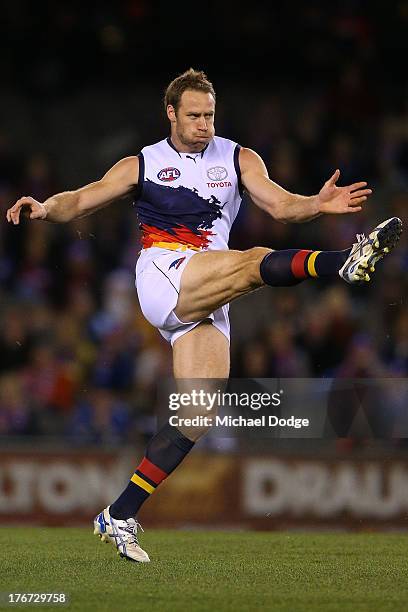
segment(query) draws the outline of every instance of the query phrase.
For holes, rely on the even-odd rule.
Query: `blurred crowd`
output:
[[[2,59],[4,92],[0,108],[10,121],[0,128],[0,205],[3,212],[0,234],[0,436],[60,436],[73,445],[130,443],[153,432],[158,399],[157,382],[171,374],[171,349],[141,315],[134,287],[134,266],[140,246],[136,213],[132,201],[121,201],[90,217],[64,226],[24,220],[18,228],[6,224],[4,212],[20,195],[31,195],[41,201],[52,194],[97,179],[113,162],[167,135],[166,121],[160,114],[160,97],[166,82],[191,64],[207,70],[219,94],[216,122],[217,133],[256,149],[263,157],[273,180],[298,193],[315,194],[337,166],[341,170],[340,183],[368,180],[374,193],[362,214],[323,218],[304,225],[280,225],[245,199],[232,233],[231,247],[243,249],[258,245],[282,248],[344,249],[352,243],[356,233],[367,232],[382,219],[398,214],[406,224],[408,203],[408,113],[406,77],[387,68],[387,52],[403,50],[401,23],[408,21],[408,2],[397,2],[385,15],[362,11],[360,2],[347,2],[329,14],[319,1],[301,9],[292,27],[302,33],[301,68],[294,70],[296,51],[279,63],[289,42],[279,37],[282,53],[266,75],[267,57],[263,59],[263,77],[254,86],[254,73],[239,75],[230,62],[221,66],[222,54],[180,59],[176,52],[174,68],[168,61],[154,81],[145,71],[141,82],[131,68],[141,65],[133,37],[153,20],[153,8],[146,2],[101,3],[103,10],[85,15],[79,5],[63,3],[47,14],[55,46],[36,48],[22,73],[9,68],[19,66],[21,51],[14,43]],[[395,253],[378,266],[378,276],[366,287],[350,287],[340,280],[307,282],[290,289],[263,289],[232,304],[232,377],[406,377],[408,372],[408,240],[405,232]],[[27,41],[36,33],[28,2],[16,2],[6,20]],[[94,68],[87,86],[81,69],[77,72],[82,91],[76,89],[74,58],[57,37],[70,41],[80,28],[80,52]],[[258,17],[239,21],[243,34],[254,46],[269,19],[277,36],[277,25],[265,8]],[[112,92],[94,77],[102,65]],[[290,28],[289,15],[282,14],[280,28]],[[124,73],[128,78],[129,93],[123,91]],[[237,41],[225,33],[232,50]],[[90,57],[88,51],[97,39],[98,45]],[[119,63],[117,79],[110,72]],[[241,77],[249,84],[243,89]]]

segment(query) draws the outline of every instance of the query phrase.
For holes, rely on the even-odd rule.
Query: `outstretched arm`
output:
[[[64,192],[54,195],[42,203],[29,196],[20,198],[12,207],[7,210],[6,216],[8,221],[19,225],[21,209],[28,210],[30,219],[38,219],[58,223],[62,223],[84,217],[110,204],[114,201],[130,194],[137,187],[139,172],[139,161],[137,157],[127,157],[116,163],[100,180],[73,191]]]
[[[250,149],[241,148],[239,156],[242,183],[256,205],[265,210],[276,219],[284,223],[288,222],[297,223],[311,220],[322,214],[334,214],[353,213],[361,211],[363,203],[371,193],[371,189],[366,189],[367,182],[360,182],[344,187],[338,187],[336,183],[340,175],[340,171],[336,170],[332,177],[327,181],[317,195],[308,197],[290,193],[270,179],[265,165],[260,156]]]

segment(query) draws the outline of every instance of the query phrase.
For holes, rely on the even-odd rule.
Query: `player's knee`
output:
[[[256,246],[246,250],[247,251],[243,251],[251,262],[260,262],[266,254],[272,251],[273,250],[265,247],[260,247]]]
[[[262,284],[262,280],[260,276],[260,264],[263,258],[272,250],[264,247],[254,247],[242,252],[242,257],[243,273],[244,273],[246,282],[252,287],[256,288]]]

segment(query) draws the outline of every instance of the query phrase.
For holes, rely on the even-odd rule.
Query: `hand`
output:
[[[324,185],[317,196],[319,212],[331,214],[354,213],[362,210],[362,204],[373,191],[370,189],[363,189],[367,186],[367,182],[359,182],[348,186],[338,187],[336,183],[340,175],[340,170],[337,169],[330,179]]]
[[[27,213],[27,216],[31,219],[45,219],[47,215],[47,211],[45,205],[31,197],[27,196],[19,199],[12,207],[7,210],[6,217],[8,221],[14,223],[12,224],[18,225],[20,220],[20,215],[23,210],[23,214]]]

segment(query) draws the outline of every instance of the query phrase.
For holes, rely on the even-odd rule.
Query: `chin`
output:
[[[199,138],[193,141],[191,144],[194,147],[202,147],[206,145],[212,139],[209,137],[201,137],[203,138]]]

